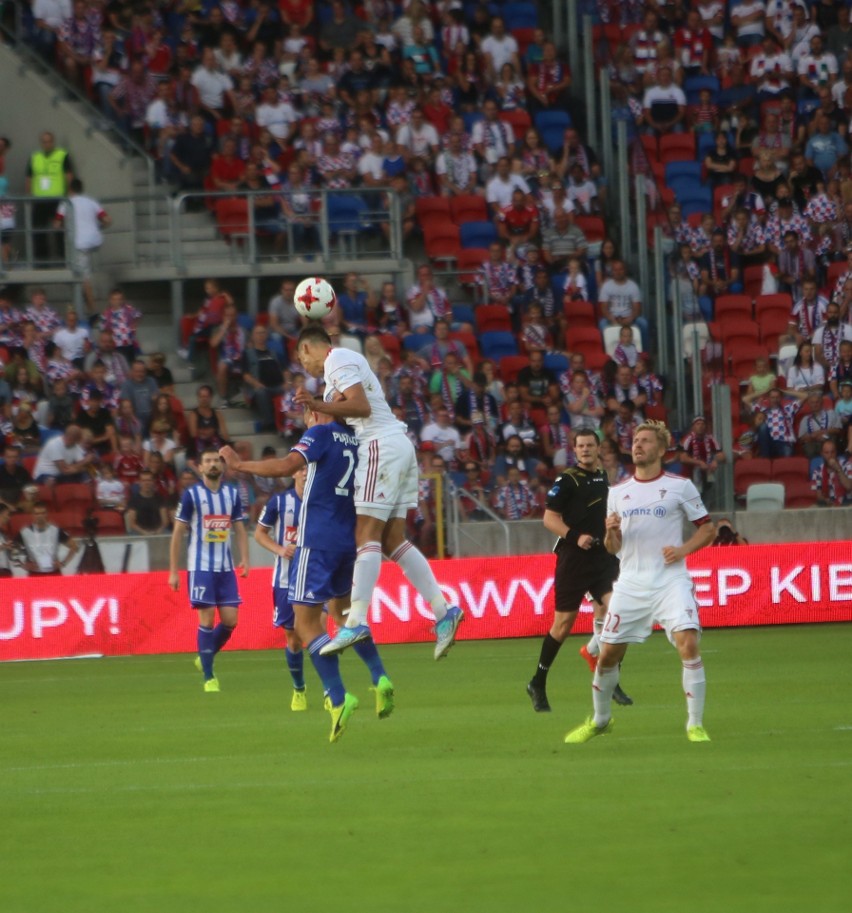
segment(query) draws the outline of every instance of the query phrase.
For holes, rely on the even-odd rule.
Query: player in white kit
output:
[[[715,530],[693,481],[663,472],[662,461],[671,437],[663,422],[645,421],[635,432],[632,448],[635,476],[609,489],[607,509],[605,548],[620,558],[620,575],[615,582],[600,640],[601,649],[593,682],[594,715],[566,735],[565,743],[579,744],[612,730],[611,697],[619,677],[619,666],[630,643],[641,643],[650,636],[654,623],[661,625],[681,656],[683,670],[682,681],[688,710],[687,737],[692,742],[711,741],[703,725],[706,680],[699,649],[700,622],[691,579],[684,558],[714,541]],[[683,539],[684,519],[698,527],[685,543]]]
[[[414,448],[406,435],[406,426],[394,417],[377,378],[362,355],[347,349],[333,349],[329,336],[320,324],[310,324],[300,332],[297,349],[301,364],[312,376],[325,378],[325,392],[321,401],[306,391],[296,392],[295,402],[344,421],[354,429],[359,445],[355,482],[356,536],[357,555],[354,569],[350,611],[345,625],[320,652],[325,655],[339,651],[371,635],[366,622],[371,598],[379,576],[383,554],[397,563],[408,579],[430,607],[435,617],[435,660],[444,657],[453,644],[464,613],[457,606],[448,606],[427,560],[417,548],[405,538],[406,514],[417,505],[419,469]]]

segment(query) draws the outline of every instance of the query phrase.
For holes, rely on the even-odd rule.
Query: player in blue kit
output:
[[[230,541],[231,529],[235,531],[241,563],[241,577],[249,576],[248,541],[245,524],[247,519],[236,486],[222,482],[223,463],[216,449],[209,448],[202,451],[199,458],[200,481],[185,490],[176,513],[170,548],[169,586],[176,592],[179,585],[178,567],[182,544],[188,527],[190,532],[187,562],[190,604],[198,613],[198,657],[196,665],[204,675],[204,692],[220,692],[219,683],[213,672],[214,657],[229,640],[237,624],[238,608],[241,603]],[[220,622],[214,626],[218,608]]]
[[[341,678],[338,655],[321,655],[321,648],[330,641],[324,627],[322,613],[324,604],[340,625],[349,608],[355,550],[354,474],[356,468],[358,443],[351,431],[328,416],[306,410],[306,432],[287,457],[278,460],[244,461],[228,446],[219,451],[229,468],[266,477],[292,476],[307,465],[307,475],[296,538],[296,550],[291,560],[288,596],[294,611],[296,633],[305,645],[328,696],[332,721],[330,741],[337,742],[358,705],[358,699],[346,691]],[[359,642],[354,649],[369,668],[376,694],[376,711],[380,718],[387,718],[394,709],[394,690],[371,636]]]
[[[294,687],[291,702],[291,711],[307,711],[306,689],[303,671],[303,644],[295,630],[295,616],[288,596],[290,564],[296,549],[296,537],[307,469],[303,467],[294,477],[294,488],[275,494],[266,505],[258,520],[254,535],[255,542],[276,556],[272,577],[273,607],[273,626],[283,628],[286,637],[285,656]]]

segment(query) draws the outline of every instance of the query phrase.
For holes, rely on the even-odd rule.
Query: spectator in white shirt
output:
[[[418,107],[412,111],[410,122],[401,126],[398,130],[396,136],[396,141],[403,150],[403,154],[407,161],[413,158],[420,158],[428,164],[432,163],[434,156],[440,145],[440,139],[436,129],[432,124],[426,121],[422,109]]]
[[[59,348],[63,356],[78,367],[82,368],[85,356],[91,347],[88,330],[80,325],[78,316],[74,308],[69,308],[66,315],[65,326],[56,330],[53,335],[53,341]]]
[[[612,276],[603,283],[599,292],[599,302],[603,318],[600,322],[601,331],[610,326],[630,326],[635,324],[641,331],[643,342],[648,339],[648,323],[640,314],[641,306],[641,292],[634,280],[628,278],[624,261],[617,260],[612,262]]]
[[[295,135],[300,118],[291,104],[281,99],[275,85],[265,87],[263,95],[263,102],[256,108],[256,122],[259,127],[268,129],[274,138],[284,143],[289,143]]]
[[[511,172],[511,166],[508,157],[503,157],[497,163],[497,174],[486,184],[486,200],[491,210],[492,217],[496,217],[500,211],[511,204],[513,192],[517,189],[522,190],[526,196],[530,196],[530,189],[525,179],[520,175]]]
[[[32,14],[35,22],[34,29],[34,42],[44,56],[53,64],[57,38],[66,20],[71,18],[72,13],[71,0],[35,0],[32,4]]]
[[[97,201],[83,193],[83,183],[75,178],[70,182],[68,190],[69,203],[61,202],[57,210],[56,221],[57,228],[64,224],[70,204],[72,215],[70,228],[75,252],[74,268],[83,278],[82,284],[87,310],[90,315],[96,313],[96,307],[91,279],[92,275],[92,253],[103,244],[102,228],[108,227],[111,223],[110,216]]]
[[[672,132],[682,132],[684,115],[686,110],[686,97],[682,89],[673,82],[671,66],[663,63],[658,69],[658,82],[647,89],[643,98],[643,107],[646,121],[653,131],[660,135]]]
[[[834,55],[824,50],[822,35],[814,34],[809,41],[809,52],[798,57],[797,71],[800,87],[800,94],[804,90],[808,90],[804,96],[816,98],[818,89],[822,86],[830,85],[836,78],[839,71],[837,61]]]
[[[222,117],[226,103],[232,104],[233,83],[230,77],[218,68],[213,49],[208,47],[203,50],[201,65],[194,70],[191,79],[191,84],[198,90],[201,109],[207,118],[214,122]]]
[[[483,103],[482,110],[484,117],[474,124],[471,134],[471,140],[474,150],[481,160],[489,166],[493,166],[502,156],[508,156],[511,152],[514,141],[514,134],[510,125],[498,119],[498,108],[495,100],[489,99]],[[492,172],[488,169],[489,177]]]
[[[522,72],[522,68],[518,53],[518,44],[514,36],[506,32],[504,20],[498,16],[492,18],[490,34],[481,42],[481,49],[490,74],[490,82],[496,82],[504,64],[508,63],[512,65],[516,73]]]
[[[736,29],[736,40],[739,47],[747,49],[761,43],[765,30],[766,4],[761,0],[743,0],[731,8],[730,13],[732,26]]]

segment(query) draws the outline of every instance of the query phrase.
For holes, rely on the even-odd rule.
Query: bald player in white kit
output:
[[[620,573],[613,589],[600,638],[601,649],[593,682],[594,715],[565,736],[565,743],[580,744],[612,730],[611,698],[618,679],[619,666],[629,644],[645,642],[657,622],[681,655],[682,681],[688,711],[686,734],[690,742],[711,741],[703,725],[706,682],[699,646],[701,630],[697,603],[684,558],[714,541],[715,529],[693,481],[663,472],[662,459],[672,438],[663,422],[645,421],[635,432],[632,448],[635,476],[609,489],[604,547],[620,558]],[[697,529],[685,543],[683,537],[684,520],[691,522]]]
[[[378,581],[383,554],[398,564],[404,574],[430,607],[435,617],[435,660],[443,658],[452,646],[464,613],[458,606],[448,606],[427,560],[417,548],[405,538],[406,514],[417,505],[419,471],[415,449],[406,434],[406,426],[394,416],[375,375],[362,355],[347,349],[332,347],[330,337],[320,324],[309,324],[300,333],[297,345],[298,360],[310,375],[324,378],[325,390],[322,401],[303,389],[295,394],[296,403],[343,420],[353,428],[359,443],[357,467],[352,467],[355,474],[356,543],[357,549],[350,608],[345,625],[320,652],[325,655],[338,652],[371,635],[366,622],[373,591]]]

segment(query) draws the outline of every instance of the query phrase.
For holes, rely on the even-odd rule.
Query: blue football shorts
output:
[[[239,593],[235,570],[214,572],[208,571],[191,571],[188,575],[188,584],[190,603],[193,608],[221,607],[226,606],[239,606],[242,601]]]
[[[298,547],[291,561],[288,596],[291,603],[318,605],[326,603],[329,599],[346,596],[351,592],[355,553],[350,551],[342,552],[318,549]]]

